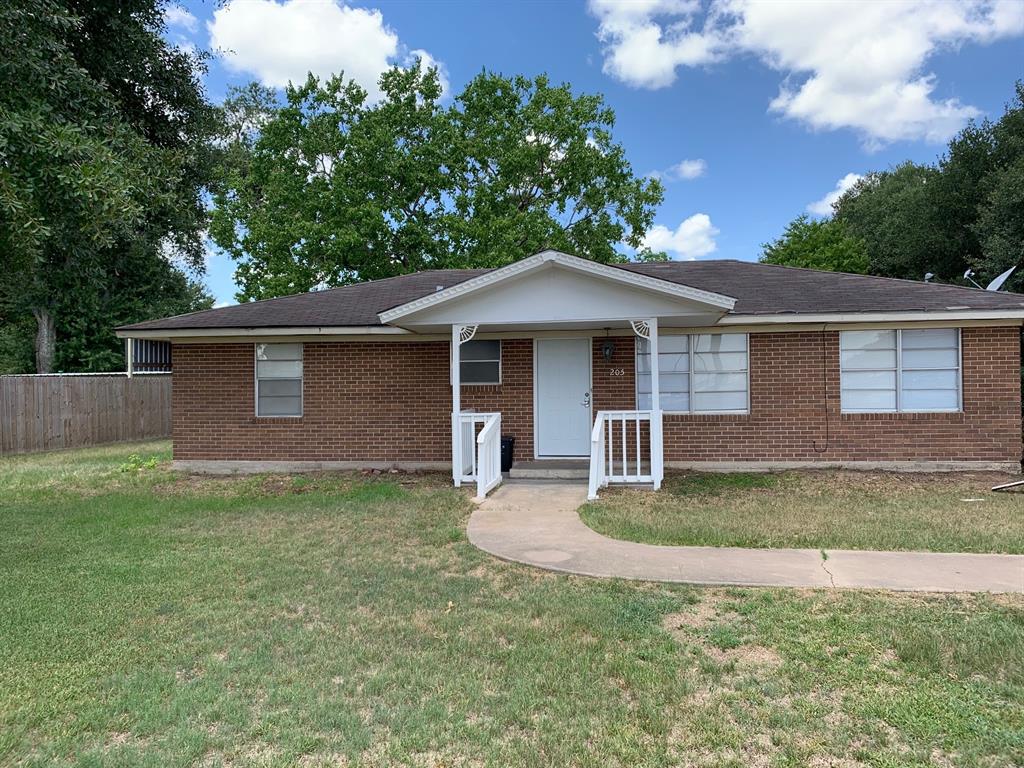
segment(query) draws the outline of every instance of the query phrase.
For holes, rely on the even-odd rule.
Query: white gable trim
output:
[[[551,263],[570,269],[636,287],[675,297],[703,303],[726,311],[731,310],[736,302],[735,298],[647,276],[551,250],[548,250],[421,298],[380,313],[378,317],[382,323],[387,324],[406,316],[458,298]]]

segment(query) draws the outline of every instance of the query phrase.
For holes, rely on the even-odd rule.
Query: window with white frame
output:
[[[255,344],[256,390],[256,416],[267,417],[296,417],[302,415],[303,407],[303,345],[298,343]]]
[[[460,380],[462,384],[475,384],[480,385],[501,383],[501,340],[473,340],[462,344],[460,350]]]
[[[841,405],[843,412],[947,412],[961,410],[960,332],[956,327],[939,329],[843,331],[840,335]]]
[[[716,413],[746,413],[748,409],[748,342],[746,334],[700,334],[696,335],[658,335],[658,353],[661,410],[669,412]],[[652,407],[652,386],[650,349],[648,340],[638,338],[636,350],[637,407],[643,411]]]

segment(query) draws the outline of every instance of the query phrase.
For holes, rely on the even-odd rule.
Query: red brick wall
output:
[[[923,414],[841,414],[840,409],[838,332],[811,332],[750,334],[750,414],[743,415],[665,416],[665,461],[773,460],[778,461],[830,460],[835,461],[1019,461],[1021,457],[1020,364],[1020,328],[966,328],[962,330],[963,412]]]
[[[254,417],[253,344],[176,344],[174,350],[173,423],[175,459],[212,459],[431,462],[450,461],[450,396],[447,342],[382,342],[307,343],[305,347],[304,415],[298,419]],[[740,415],[669,415],[665,417],[666,461],[946,460],[1020,461],[1021,445],[1019,328],[963,329],[963,414],[840,414],[839,405],[838,332],[755,333],[750,336],[750,414]],[[515,434],[517,460],[533,457],[533,344],[528,338],[502,341],[502,385],[462,387],[462,407],[502,412],[504,434]],[[635,408],[634,339],[614,336],[615,352],[609,363],[601,355],[602,336],[593,341],[593,401],[595,410]]]
[[[201,459],[431,462],[450,461],[450,423],[449,346],[447,342],[386,342],[306,343],[304,347],[304,397],[302,418],[256,418],[253,344],[178,344],[174,345],[173,430],[175,459]],[[532,457],[532,340],[524,339],[502,342],[502,385],[493,386],[462,386],[462,407],[503,413],[503,433],[517,436],[516,457]]]

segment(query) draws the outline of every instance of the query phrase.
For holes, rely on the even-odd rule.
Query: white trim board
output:
[[[713,326],[659,326],[660,334],[719,333],[745,331],[751,333],[798,332],[807,330],[809,325],[817,326],[815,330],[833,331],[866,328],[983,327],[1024,326],[1024,309],[1017,311],[940,312],[792,315],[725,315]],[[273,337],[299,337],[294,340],[327,341],[391,340],[402,341],[422,341],[449,340],[449,334],[418,333],[394,326],[326,326],[322,327],[270,327],[120,330],[115,331],[117,338],[174,340],[180,343],[238,342],[246,343]],[[532,330],[479,332],[477,337],[482,339],[564,337],[568,332],[554,328],[550,330]],[[589,329],[573,329],[572,336],[603,336],[607,333],[602,326]],[[609,328],[608,336],[633,336],[630,328]]]
[[[887,312],[794,314],[790,313],[765,315],[733,314],[723,316],[717,323],[722,326],[743,325],[790,324],[826,323],[830,324],[869,323],[897,323],[931,321],[948,321],[953,322],[971,320],[1017,320],[1012,325],[1020,325],[1024,320],[1024,306],[1018,310],[979,310]]]

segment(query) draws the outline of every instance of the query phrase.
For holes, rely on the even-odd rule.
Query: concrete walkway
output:
[[[1024,555],[1003,555],[827,550],[827,560],[818,549],[761,549],[657,546],[610,539],[586,527],[575,511],[586,501],[586,486],[579,484],[516,481],[503,483],[471,516],[468,527],[469,540],[479,548],[498,557],[551,570],[591,576],[699,584],[839,588],[869,588],[916,591],[1024,592]]]

